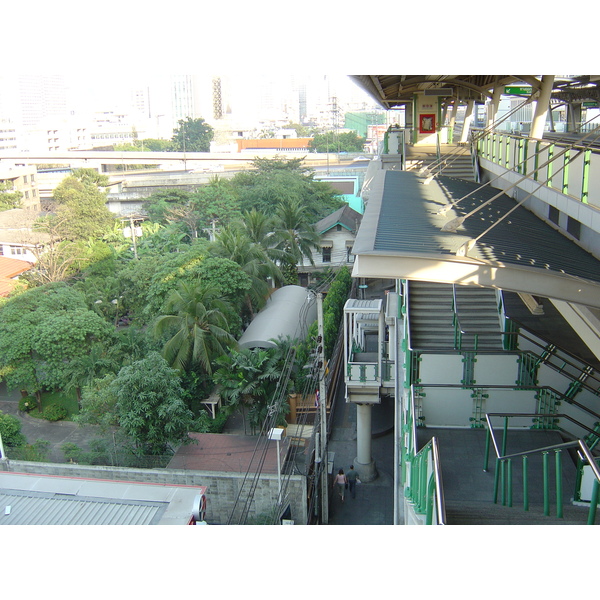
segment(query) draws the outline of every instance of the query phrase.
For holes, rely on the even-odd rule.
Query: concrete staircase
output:
[[[472,158],[467,148],[464,149],[465,154],[453,154],[448,156],[445,162],[440,165],[441,172],[439,172],[439,176],[446,176],[464,179],[468,181],[475,182],[474,170],[473,169]],[[436,172],[440,171],[436,168]]]
[[[411,343],[412,349],[454,349],[454,331],[452,319],[452,289],[450,285],[431,282],[409,282],[409,308]]]
[[[513,507],[505,506],[499,503],[495,504],[491,501],[487,502],[446,502],[446,508],[447,524],[452,525],[587,525],[588,508],[583,506],[576,506],[568,503],[563,506],[563,518],[556,517],[556,504],[551,503],[549,516],[544,516],[543,505],[530,505],[529,510],[525,511],[522,505],[513,503]]]
[[[409,300],[411,343],[413,349],[429,350],[434,349],[453,350],[455,345],[452,307],[453,303],[452,285],[429,282],[409,282]],[[461,350],[475,350],[475,334],[478,334],[477,350],[503,351],[500,324],[498,317],[495,291],[491,289],[457,286],[456,295],[461,328],[466,332],[463,336]]]
[[[475,334],[477,334],[477,349],[502,352],[503,348],[500,323],[497,308],[497,299],[495,290],[487,288],[477,288],[461,286],[456,287],[456,298],[459,318],[462,329],[466,332],[462,337],[462,348],[468,350],[475,349]]]

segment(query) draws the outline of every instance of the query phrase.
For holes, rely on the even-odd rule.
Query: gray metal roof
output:
[[[6,506],[10,506],[10,515],[0,514],[0,524],[9,525],[148,525],[158,523],[168,504],[163,502],[146,502],[130,500],[113,500],[97,497],[72,496],[67,494],[16,490],[1,490],[0,495],[0,506],[3,514]]]
[[[276,340],[280,337],[284,338],[288,336],[293,339],[305,339],[310,325],[317,319],[317,308],[315,295],[307,289],[300,286],[289,285],[275,290],[264,307],[255,317],[241,337],[238,343],[240,348],[272,348],[276,345],[272,340]]]
[[[451,282],[495,287],[572,301],[593,306],[600,305],[600,261],[523,207],[519,207],[482,237],[465,257],[457,256],[461,246],[476,238],[515,206],[515,201],[504,194],[466,220],[454,233],[442,231],[442,226],[454,218],[464,216],[498,194],[499,190],[489,187],[478,189],[481,185],[457,178],[438,176],[425,186],[424,179],[409,171],[379,171],[375,176],[369,202],[352,251],[357,257],[353,273],[354,277],[387,276],[381,273],[373,273],[374,259],[386,256],[403,260],[389,261],[386,266],[388,277]],[[445,215],[438,214],[441,207],[471,194]]]
[[[195,499],[206,491],[205,486],[184,486],[73,477],[64,477],[36,474],[0,472],[0,525],[131,525],[188,524],[193,515]]]
[[[322,235],[338,224],[340,224],[353,233],[356,232],[361,221],[362,215],[349,206],[344,206],[319,221],[315,224],[315,228],[318,233]]]

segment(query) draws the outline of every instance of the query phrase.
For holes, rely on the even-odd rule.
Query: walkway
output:
[[[47,462],[65,462],[65,456],[61,449],[62,445],[69,442],[74,444],[86,451],[90,450],[89,444],[90,440],[102,438],[102,434],[96,426],[80,426],[70,421],[51,422],[41,418],[36,418],[18,411],[18,405],[20,394],[19,390],[8,391],[4,382],[0,382],[0,412],[18,417],[22,425],[21,431],[25,436],[29,444],[33,444],[38,440],[43,440],[50,443],[47,458]]]
[[[373,407],[372,420],[372,455],[377,467],[378,476],[373,482],[357,484],[356,498],[352,499],[348,492],[343,503],[337,493],[330,489],[329,525],[393,525],[394,489],[394,471],[393,467],[394,441],[393,425],[394,421],[394,404],[392,399],[384,399],[381,404]],[[334,454],[334,474],[341,468],[347,473],[357,453],[356,430],[356,406],[344,401],[344,387],[342,384],[340,394],[336,400],[337,404],[328,446],[329,452]]]

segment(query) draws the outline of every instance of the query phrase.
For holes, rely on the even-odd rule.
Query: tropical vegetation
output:
[[[297,282],[296,263],[309,258],[319,239],[311,225],[343,204],[332,188],[314,179],[299,159],[257,159],[252,168],[227,179],[216,177],[194,191],[162,190],[144,200],[147,213],[135,253],[114,216],[106,210],[106,177],[88,169],[76,170],[56,188],[52,213],[36,225],[50,234],[50,242],[26,277],[27,286],[0,300],[0,377],[10,389],[21,390],[23,409],[43,418],[62,418],[64,406],[46,410],[41,401],[50,393],[68,396],[77,414],[68,417],[82,424],[95,424],[102,435],[111,433],[108,446],[119,444],[134,456],[168,454],[187,440],[188,431],[218,431],[232,412],[241,412],[250,432],[259,432],[277,397],[277,422],[285,423],[288,393],[303,386],[308,349],[296,340],[276,340],[276,348],[254,351],[237,349],[236,341],[275,287]],[[218,385],[225,403],[216,420],[209,419],[202,403]],[[69,447],[69,457],[82,456]],[[344,294],[332,286],[335,298]],[[17,430],[10,434],[19,441]]]

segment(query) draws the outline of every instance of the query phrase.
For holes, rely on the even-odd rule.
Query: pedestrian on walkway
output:
[[[352,498],[355,498],[356,494],[356,482],[360,483],[360,479],[358,477],[358,473],[354,469],[353,465],[351,465],[347,477],[349,488]]]
[[[348,484],[348,480],[344,472],[340,467],[339,471],[334,480],[334,490],[337,484],[339,494],[343,503],[344,501],[345,489]]]

